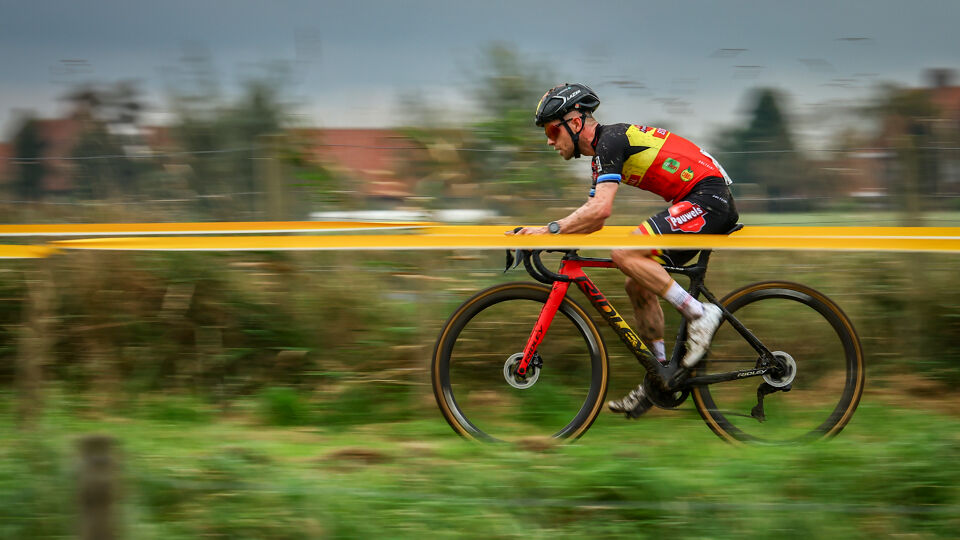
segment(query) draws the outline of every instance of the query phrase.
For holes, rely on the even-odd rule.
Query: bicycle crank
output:
[[[506,382],[511,386],[518,389],[527,389],[534,385],[538,380],[543,363],[538,353],[534,353],[533,357],[527,367],[525,375],[521,375],[517,373],[517,369],[523,358],[523,353],[519,352],[510,356],[504,364],[503,373]]]
[[[672,409],[680,406],[688,397],[690,392],[688,387],[676,390],[665,390],[658,382],[654,380],[649,372],[644,377],[643,385],[644,391],[647,396],[657,407],[665,409]]]

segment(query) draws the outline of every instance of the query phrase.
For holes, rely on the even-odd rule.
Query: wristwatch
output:
[[[560,226],[558,222],[556,221],[552,221],[547,225],[548,231],[552,234],[559,234],[560,232]]]

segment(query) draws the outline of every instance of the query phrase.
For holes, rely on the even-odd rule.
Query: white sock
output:
[[[683,316],[689,320],[698,319],[703,313],[703,304],[694,298],[675,281],[671,281],[671,284],[663,297],[674,306]]]
[[[655,356],[658,361],[662,364],[666,362],[665,349],[665,343],[663,339],[652,341],[652,345],[651,349]]]

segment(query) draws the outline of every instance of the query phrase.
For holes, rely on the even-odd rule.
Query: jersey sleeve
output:
[[[592,198],[595,194],[597,184],[605,182],[615,182],[619,184],[623,180],[622,173],[627,138],[618,130],[610,129],[616,126],[611,126],[601,133],[596,148],[596,154],[591,164],[593,180],[589,194]]]

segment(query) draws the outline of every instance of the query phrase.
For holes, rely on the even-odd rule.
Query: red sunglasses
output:
[[[569,120],[561,119],[559,123],[555,124],[548,124],[544,125],[545,133],[550,140],[556,141],[559,136],[561,132],[562,126]]]

